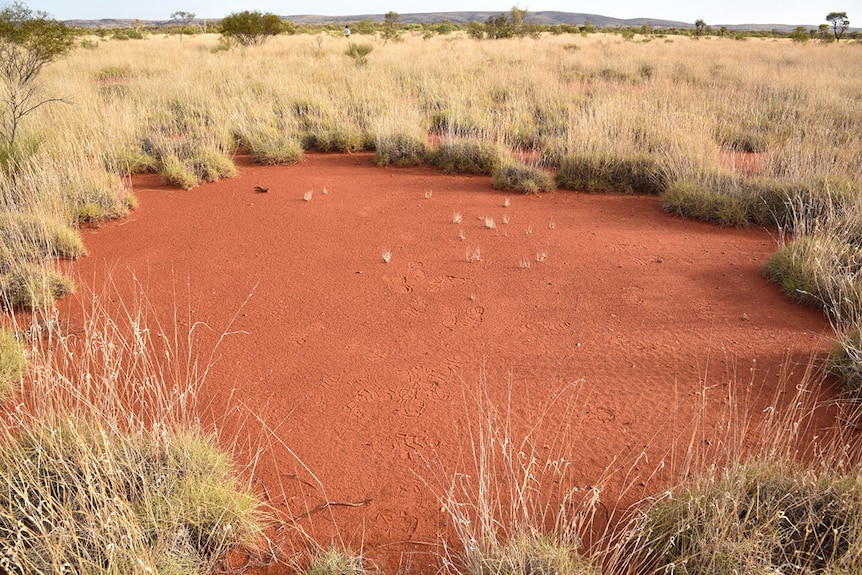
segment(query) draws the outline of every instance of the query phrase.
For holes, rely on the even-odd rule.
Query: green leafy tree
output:
[[[354,32],[361,35],[371,35],[375,33],[375,29],[374,22],[370,18],[366,18],[359,21],[353,29]]]
[[[171,19],[177,21],[180,28],[180,38],[182,42],[185,29],[194,19],[196,15],[195,13],[184,11],[177,11],[171,14]]]
[[[494,39],[511,38],[513,35],[513,31],[512,24],[509,18],[506,14],[500,14],[498,17],[490,16],[485,25],[485,32],[488,37]]]
[[[520,9],[516,6],[513,6],[510,11],[510,24],[513,35],[520,36],[526,35],[527,31],[524,20],[528,11],[525,9]]]
[[[283,26],[279,17],[271,13],[262,13],[258,11],[245,11],[233,13],[224,18],[221,23],[221,32],[225,37],[235,40],[242,46],[260,46],[272,37],[281,33]]]
[[[789,35],[791,40],[796,43],[804,43],[808,41],[810,37],[808,30],[803,26],[797,26]]]
[[[826,21],[830,22],[836,42],[840,41],[840,40],[848,28],[850,23],[846,12],[830,12],[826,17]]]
[[[475,39],[480,40],[484,38],[485,34],[485,27],[482,23],[475,21],[470,21],[467,25],[466,31],[469,36]]]
[[[695,38],[699,39],[703,33],[706,27],[706,23],[703,19],[699,19],[695,21]]]
[[[2,124],[0,134],[4,143],[11,148],[14,144],[22,119],[46,103],[64,101],[60,98],[42,97],[39,93],[36,81],[44,66],[59,59],[72,50],[75,44],[75,30],[39,11],[34,12],[21,3],[15,2],[0,11],[0,81],[3,85],[0,103],[2,110]]]

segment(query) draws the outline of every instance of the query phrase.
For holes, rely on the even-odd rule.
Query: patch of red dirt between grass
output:
[[[768,231],[721,228],[667,216],[656,198],[557,193],[524,197],[492,189],[490,178],[448,175],[431,168],[379,168],[370,155],[307,155],[304,163],[287,167],[261,167],[239,158],[240,176],[186,191],[164,187],[154,175],[133,179],[140,205],[128,219],[83,232],[89,256],[74,263],[77,281],[98,291],[110,281],[119,296],[130,301],[142,290],[159,317],[182,332],[203,321],[202,360],[223,334],[201,394],[208,416],[224,425],[226,443],[264,447],[252,472],[254,487],[322,543],[339,540],[364,553],[384,569],[432,573],[439,567],[438,542],[450,529],[439,498],[459,472],[474,476],[468,411],[476,412],[475,395],[485,389],[517,441],[538,421],[529,454],[542,461],[564,461],[571,487],[588,490],[614,469],[624,470],[604,483],[609,507],[627,485],[621,504],[630,503],[672,475],[694,432],[699,446],[720,433],[734,396],[743,399],[742,413],[756,424],[768,402],[792,395],[810,358],[828,348],[829,327],[819,312],[792,305],[759,272],[777,242]],[[64,313],[75,314],[71,298]],[[560,492],[569,487],[542,486]]]

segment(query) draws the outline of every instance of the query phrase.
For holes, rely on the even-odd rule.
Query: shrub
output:
[[[283,29],[281,19],[272,13],[262,13],[258,11],[244,11],[232,13],[222,19],[221,24],[221,31],[224,36],[235,40],[243,46],[257,46],[261,45],[274,36],[279,34]]]
[[[375,141],[375,161],[377,165],[415,166],[427,163],[431,157],[431,148],[424,138],[402,133],[397,133],[384,136],[378,135]]]
[[[359,44],[351,42],[345,54],[355,61],[356,66],[361,67],[367,65],[368,60],[368,56],[373,50],[373,46],[370,44]]]
[[[0,306],[12,310],[21,308],[31,310],[44,309],[52,305],[55,300],[69,294],[74,291],[74,284],[72,280],[49,268],[37,264],[16,262],[5,272],[0,273]]]
[[[507,164],[494,174],[494,187],[500,189],[517,191],[527,194],[552,191],[555,187],[554,178],[547,172],[539,168],[522,164]]]
[[[19,384],[27,369],[27,362],[24,347],[18,339],[13,331],[0,328],[0,400],[4,400],[10,396],[14,391],[16,385]]]
[[[637,541],[631,563],[634,572],[664,573],[673,571],[694,575],[745,573],[854,573],[862,570],[862,484],[852,475],[847,476],[829,471],[813,473],[774,463],[731,466],[717,477],[707,477],[658,499],[645,509],[632,538]]]
[[[511,156],[506,149],[492,142],[486,140],[466,139],[456,139],[443,142],[439,147],[434,159],[434,164],[447,173],[458,173],[492,175],[500,169],[504,163],[511,162]]]
[[[661,195],[667,188],[666,178],[663,170],[656,160],[648,156],[620,157],[603,154],[596,155],[570,155],[562,159],[556,179],[558,187],[594,193],[640,194]]]

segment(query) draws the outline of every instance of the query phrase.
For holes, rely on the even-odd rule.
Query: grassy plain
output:
[[[836,325],[838,345],[829,366],[851,393],[859,391],[859,334],[862,321],[862,217],[858,208],[862,167],[862,48],[857,44],[797,45],[784,40],[691,39],[682,37],[551,36],[480,42],[458,34],[375,44],[362,67],[346,54],[348,43],[340,36],[281,36],[259,48],[220,50],[216,36],[152,37],[137,41],[100,41],[45,70],[41,89],[68,102],[42,107],[27,118],[19,146],[0,151],[0,229],[3,235],[0,277],[5,307],[35,307],[50,315],[50,297],[71,289],[53,270],[54,257],[73,258],[83,254],[73,227],[125,215],[135,206],[125,181],[132,172],[157,171],[171,184],[186,187],[234,175],[233,155],[242,147],[263,163],[301,162],[303,150],[337,151],[376,150],[379,163],[435,163],[444,169],[492,174],[500,186],[529,191],[548,188],[547,183],[525,185],[517,174],[537,180],[535,169],[553,173],[558,187],[586,191],[661,194],[669,212],[731,225],[765,225],[783,231],[785,240],[767,272],[792,297],[824,309]],[[803,468],[795,458],[796,427],[807,415],[796,412],[774,431],[785,447],[759,456],[779,463],[751,468],[741,455],[680,494],[657,499],[625,533],[608,536],[587,566],[575,559],[578,535],[548,530],[548,515],[505,529],[481,496],[475,510],[458,504],[459,493],[447,492],[449,510],[462,509],[484,529],[463,532],[464,549],[450,565],[476,573],[534,573],[547,556],[554,572],[636,572],[673,565],[685,573],[770,572],[787,562],[830,573],[857,571],[861,544],[859,476],[847,472],[846,449],[826,450],[817,468]],[[114,399],[137,379],[156,383],[147,392],[162,406],[164,376],[133,371],[94,387],[50,386],[50,381],[70,381],[56,359],[74,356],[79,374],[108,372],[110,345],[95,335],[83,361],[68,350],[56,356],[31,345],[28,353],[37,393],[61,395],[34,412],[26,412],[0,435],[10,457],[0,457],[0,473],[20,512],[5,504],[0,533],[56,533],[41,523],[22,523],[31,481],[20,482],[22,461],[48,461],[47,470],[32,469],[49,490],[43,499],[54,506],[58,473],[81,480],[80,493],[133,491],[149,478],[142,471],[93,488],[86,470],[96,466],[87,457],[128,468],[122,457],[140,448],[175,466],[174,443],[144,431],[141,415],[122,410]],[[197,517],[173,523],[125,527],[145,554],[155,546],[195,551],[146,562],[163,574],[211,565],[207,552],[223,548],[201,537]],[[181,507],[230,509],[243,520],[252,516],[250,496],[226,479],[232,503],[171,503],[171,492],[155,503],[160,518]],[[49,543],[30,567],[59,566],[63,542]],[[87,526],[112,526],[99,515],[121,512],[94,508],[83,515]],[[479,444],[490,450],[509,445],[489,427]],[[108,324],[98,332],[127,341],[132,357],[144,351]],[[200,454],[206,470],[215,457],[194,441],[182,451]],[[182,434],[194,417],[165,420],[164,427]],[[761,523],[733,533],[733,515]],[[248,541],[258,527],[241,522],[239,541]],[[716,549],[694,548],[693,540],[710,540]],[[66,415],[83,410],[84,417],[71,424]],[[108,551],[92,551],[97,566]],[[157,533],[173,534],[175,541],[161,541]],[[508,543],[495,540],[501,534],[513,535]],[[113,537],[98,531],[94,541]],[[563,547],[549,552],[548,541]]]

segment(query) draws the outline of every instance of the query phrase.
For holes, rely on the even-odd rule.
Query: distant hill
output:
[[[597,27],[639,27],[646,23],[655,28],[693,28],[695,23],[647,18],[621,19],[594,14],[574,13],[554,11],[528,12],[524,21],[548,25],[582,25],[587,21]],[[400,14],[400,22],[405,24],[426,23],[436,23],[447,20],[455,24],[465,24],[472,21],[485,22],[491,17],[499,16],[501,11],[461,11],[459,12],[437,12]],[[353,23],[366,19],[378,22],[384,20],[384,14],[361,14],[345,16],[306,15],[283,15],[281,18],[300,24],[338,24]],[[64,23],[77,27],[94,28],[132,27],[134,21],[130,19],[105,19],[101,20],[68,20]],[[769,30],[792,31],[798,24],[757,24],[727,25],[708,23],[715,29],[725,26],[730,30],[740,31]],[[147,27],[173,25],[177,22],[170,20],[142,20],[141,24]],[[807,24],[805,28],[815,28],[818,26]],[[197,19],[195,23],[202,24],[204,19]],[[207,18],[208,21],[217,21],[218,18]]]

